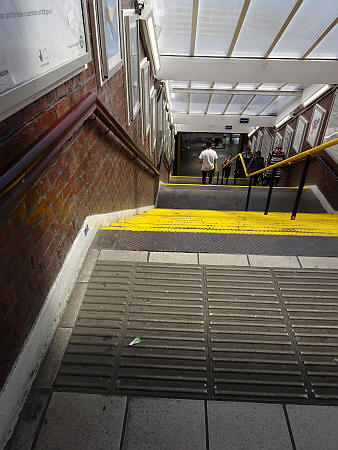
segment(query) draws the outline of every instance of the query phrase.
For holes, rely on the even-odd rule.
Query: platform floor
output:
[[[30,394],[8,449],[84,449],[167,450],[205,449],[209,450],[266,449],[317,449],[335,450],[338,437],[337,422],[338,418],[337,347],[338,258],[272,257],[249,255],[225,255],[137,252],[91,249],[88,254],[69,303]],[[136,336],[142,338],[140,343],[129,345]],[[240,283],[234,283],[234,273],[239,273]]]

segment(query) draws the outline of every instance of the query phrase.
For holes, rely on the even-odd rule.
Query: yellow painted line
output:
[[[265,216],[262,212],[216,211],[200,210],[163,209],[159,208],[112,224],[108,227],[104,227],[100,229],[138,231],[186,232],[203,233],[280,235],[338,237],[338,215],[332,214],[320,214],[298,213],[295,221],[290,221],[291,213],[284,213],[272,212]]]
[[[161,185],[168,186],[192,186],[207,187],[211,186],[215,187],[232,188],[248,188],[247,184],[246,186],[238,185],[220,185],[215,184],[209,185],[198,184],[178,183],[161,183]],[[273,188],[276,189],[298,189],[298,187],[291,187],[277,186]],[[269,186],[252,186],[252,189],[257,188],[269,189]],[[311,188],[304,187],[304,190],[309,189]]]
[[[172,176],[169,178],[188,178],[201,179],[201,176],[185,176],[181,175],[179,176]],[[237,178],[237,180],[247,180],[247,178]],[[236,178],[232,177],[229,177],[230,178],[227,178],[231,180]]]

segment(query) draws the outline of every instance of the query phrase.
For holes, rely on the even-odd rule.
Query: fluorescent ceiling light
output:
[[[283,124],[288,121],[291,117],[291,115],[289,114],[286,116],[278,122],[276,123],[275,127],[278,128]]]
[[[303,102],[303,106],[305,107],[309,105],[311,103],[316,99],[318,98],[325,92],[330,88],[330,85],[326,84],[328,85],[325,85],[313,94],[307,99]]]
[[[258,126],[254,128],[248,135],[248,137],[251,137],[259,127]]]

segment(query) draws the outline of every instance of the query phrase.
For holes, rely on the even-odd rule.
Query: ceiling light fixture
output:
[[[330,85],[327,84],[325,85],[313,94],[307,99],[303,102],[303,106],[305,107],[307,106],[322,95],[325,92],[330,88]]]
[[[278,122],[275,125],[276,128],[278,128],[285,123],[291,118],[291,115],[289,114],[286,116]]]

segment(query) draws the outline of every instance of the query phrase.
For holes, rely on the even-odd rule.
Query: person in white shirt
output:
[[[200,155],[199,156],[199,161],[202,166],[202,184],[206,184],[206,179],[208,175],[209,180],[209,184],[212,184],[212,177],[213,179],[215,165],[218,158],[218,156],[216,152],[211,148],[211,144],[210,142],[206,142],[206,149],[202,151]]]

